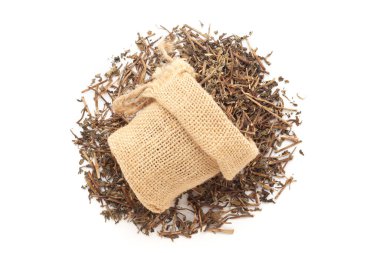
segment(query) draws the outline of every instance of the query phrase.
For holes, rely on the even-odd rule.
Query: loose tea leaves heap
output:
[[[107,140],[112,133],[129,123],[134,118],[112,114],[111,104],[117,97],[134,89],[136,85],[147,83],[152,80],[152,75],[158,66],[162,66],[164,58],[157,47],[157,43],[161,38],[149,31],[145,37],[139,34],[136,42],[137,52],[126,51],[113,59],[111,69],[103,75],[96,75],[91,84],[81,92],[85,95],[79,100],[83,105],[82,114],[77,123],[80,129],[80,134],[74,134],[74,143],[78,145],[81,158],[79,173],[83,173],[86,183],[83,187],[88,190],[90,199],[94,198],[99,201],[103,209],[102,214],[106,220],[113,219],[116,223],[125,219],[134,223],[142,233],[148,234],[156,230],[162,236],[174,239],[181,235],[188,237],[199,231],[206,231],[232,233],[233,230],[222,228],[229,220],[244,217],[252,217],[255,211],[260,210],[262,202],[274,202],[288,185],[293,182],[293,177],[286,177],[285,168],[289,161],[293,159],[297,144],[301,142],[291,128],[301,123],[299,118],[300,110],[285,107],[285,99],[294,106],[298,106],[286,96],[286,89],[279,89],[279,83],[274,79],[268,80],[269,73],[266,68],[270,64],[268,60],[270,54],[265,57],[259,56],[249,43],[248,36],[242,36],[213,33],[203,33],[187,25],[175,27],[170,31],[164,28],[168,33],[167,38],[176,41],[170,55],[184,58],[195,70],[197,82],[206,90],[243,135],[253,139],[261,154],[231,181],[225,180],[221,174],[188,191],[177,198],[174,206],[159,214],[154,213],[145,208],[138,200],[125,179],[115,158],[111,153]],[[93,98],[93,111],[91,109],[89,97]],[[277,81],[287,83],[281,76]]]

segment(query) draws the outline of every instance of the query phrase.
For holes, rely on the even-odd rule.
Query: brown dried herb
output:
[[[94,198],[99,201],[103,209],[102,214],[106,220],[113,219],[116,223],[125,219],[134,223],[142,233],[148,234],[156,230],[162,236],[173,239],[182,236],[189,237],[199,231],[230,233],[234,230],[222,228],[229,220],[244,217],[252,217],[254,212],[260,210],[262,202],[274,202],[288,185],[293,182],[293,177],[286,178],[285,169],[288,162],[293,159],[294,148],[291,153],[287,150],[301,142],[292,130],[293,124],[300,124],[298,110],[285,107],[283,97],[287,98],[284,90],[280,91],[275,79],[267,80],[268,74],[265,64],[269,65],[268,56],[260,57],[249,44],[247,36],[228,35],[224,33],[215,37],[209,32],[203,33],[187,25],[174,27],[171,31],[163,27],[168,33],[167,39],[174,41],[175,49],[172,54],[186,59],[194,68],[197,74],[196,79],[224,111],[229,118],[240,130],[245,135],[253,138],[262,154],[253,161],[232,181],[227,181],[219,175],[179,196],[175,202],[175,206],[160,214],[151,213],[140,203],[124,178],[119,167],[108,146],[107,139],[111,133],[128,123],[131,119],[113,115],[111,109],[112,101],[121,94],[133,89],[136,85],[150,81],[155,68],[164,62],[156,46],[159,39],[150,30],[145,37],[139,34],[136,43],[139,50],[135,53],[125,52],[114,58],[111,69],[103,75],[96,75],[91,85],[81,92],[93,99],[95,110],[91,112],[84,96],[79,100],[83,105],[82,114],[77,123],[80,128],[80,136],[74,134],[74,143],[78,145],[81,158],[79,173],[83,173],[86,184],[82,187],[88,190],[90,199]],[[282,142],[291,142],[284,146]],[[279,81],[285,80],[280,76]]]

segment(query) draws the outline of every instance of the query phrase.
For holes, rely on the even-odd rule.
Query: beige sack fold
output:
[[[116,113],[131,113],[138,111],[133,119],[129,124],[113,133],[108,140],[112,153],[116,158],[128,183],[142,204],[152,212],[161,213],[171,206],[175,198],[182,193],[200,184],[221,172],[226,179],[230,180],[243,168],[258,155],[258,150],[253,141],[248,139],[242,135],[212,98],[195,80],[193,68],[182,59],[176,59],[155,71],[153,81],[136,89],[129,94],[120,97],[114,101],[113,108]]]

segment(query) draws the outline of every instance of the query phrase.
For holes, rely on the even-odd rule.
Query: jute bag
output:
[[[258,155],[258,150],[253,141],[248,139],[242,135],[208,93],[195,81],[193,68],[182,59],[173,59],[166,57],[170,62],[155,71],[153,81],[137,88],[131,92],[116,99],[113,104],[114,113],[125,114],[136,114],[129,124],[117,130],[109,137],[108,142],[112,153],[116,158],[127,181],[137,197],[146,208],[156,213],[161,213],[171,206],[174,199],[182,193],[206,181],[221,172],[226,179],[230,180],[243,168]]]

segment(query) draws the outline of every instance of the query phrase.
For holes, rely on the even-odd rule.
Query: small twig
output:
[[[292,126],[290,125],[292,124],[287,121],[283,119],[283,118],[276,114],[271,111],[270,108],[267,107],[261,104],[254,99],[250,96],[248,95],[250,94],[246,93],[242,90],[242,91],[246,96],[247,94],[248,99],[250,100],[257,105],[268,112],[272,115],[278,119],[282,122],[288,125],[288,126]]]
[[[277,200],[278,198],[287,186],[291,184],[293,181],[293,177],[289,177],[291,178],[287,179],[285,183],[278,193],[276,195],[274,199]]]
[[[295,136],[291,136],[283,135],[279,137],[284,140],[288,140],[293,142],[297,142],[300,140]]]
[[[201,85],[202,85],[212,77],[216,71],[216,69],[213,70],[213,71],[200,82],[198,83]]]
[[[248,46],[250,52],[256,60],[264,72],[265,70],[266,72],[266,69],[261,61],[262,60],[258,57],[256,53],[252,48],[250,44],[248,39],[245,39],[246,42]]]
[[[208,231],[216,233],[232,234],[234,233],[234,229],[230,229],[214,228],[210,228],[206,230]]]
[[[287,146],[275,151],[275,153],[278,153],[288,149],[292,147],[301,143],[303,142],[300,140],[296,142],[295,142],[290,145]]]

